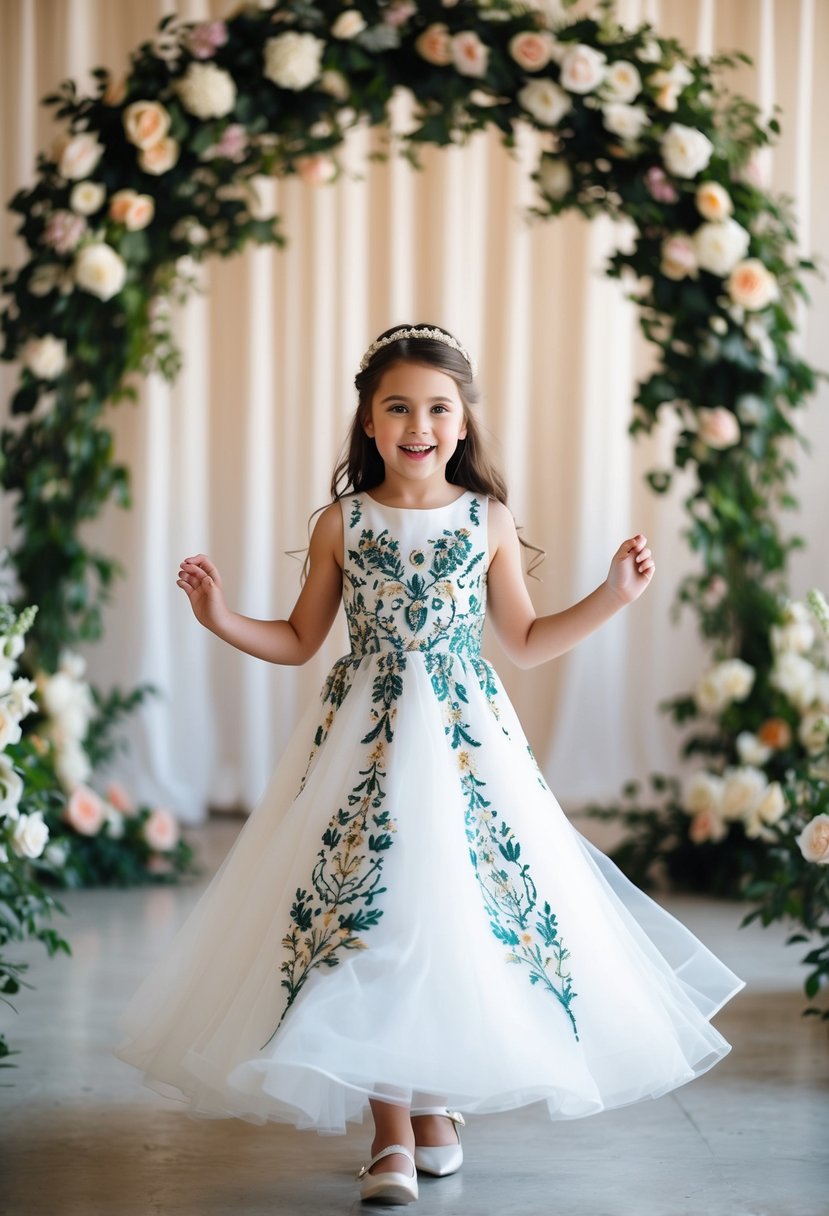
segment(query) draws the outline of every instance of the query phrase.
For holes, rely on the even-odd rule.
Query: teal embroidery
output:
[[[352,529],[362,519],[362,500],[358,497],[356,497],[351,500],[351,515],[349,525]]]

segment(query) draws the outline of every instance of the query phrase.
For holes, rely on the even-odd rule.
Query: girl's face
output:
[[[429,365],[400,361],[389,367],[383,375],[373,396],[370,416],[365,425],[366,434],[374,438],[378,452],[384,463],[387,479],[424,482],[434,478],[445,481],[445,468],[466,433],[465,410],[456,384],[451,376]]]

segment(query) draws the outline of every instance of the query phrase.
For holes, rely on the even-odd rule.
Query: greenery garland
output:
[[[339,0],[244,3],[228,20],[187,25],[165,17],[156,39],[139,47],[123,81],[98,68],[96,96],[79,96],[70,80],[46,101],[67,125],[66,137],[38,161],[38,180],[11,200],[29,256],[20,269],[3,275],[2,356],[24,364],[0,448],[2,485],[16,496],[18,539],[11,556],[22,600],[41,607],[29,659],[34,669],[54,673],[65,647],[100,636],[102,604],[119,569],[113,559],[86,547],[80,528],[110,500],[129,504],[128,470],[114,462],[112,436],[101,421],[104,406],[133,395],[129,377],[155,369],[172,378],[180,365],[168,322],[168,302],[188,294],[190,260],[235,253],[250,242],[281,243],[278,220],[258,213],[256,177],[295,174],[318,184],[338,176],[337,149],[355,125],[385,126],[392,97],[402,88],[411,94],[415,121],[396,147],[416,163],[420,146],[459,143],[478,131],[495,128],[510,149],[520,128],[533,127],[539,136],[537,217],[548,218],[569,210],[627,218],[635,230],[631,247],[612,256],[607,273],[628,280],[657,363],[636,394],[631,432],[650,432],[666,409],[679,418],[673,465],[692,474],[686,534],[701,567],[679,587],[678,603],[693,608],[718,661],[742,661],[755,672],[753,717],[759,729],[774,658],[769,638],[786,613],[785,565],[798,540],[782,535],[777,514],[794,502],[788,487],[797,411],[815,387],[816,374],[792,349],[796,304],[811,262],[798,256],[790,208],[764,189],[756,156],[778,133],[776,119],[763,126],[756,105],[725,90],[722,71],[744,56],[696,58],[646,25],[630,30],[618,25],[609,0],[591,17],[560,21],[512,0],[362,0],[345,9]],[[705,842],[731,884],[770,855],[769,841],[734,830],[727,840]],[[728,716],[699,730],[689,746],[720,767],[740,762]],[[632,810],[658,833],[663,817],[685,811],[680,793],[664,779],[660,806]],[[682,697],[670,707],[680,723],[705,715],[696,698]],[[663,494],[671,486],[673,467],[649,472],[651,488]],[[786,785],[787,807],[800,814],[804,799]],[[820,777],[806,766],[806,779],[820,795]],[[678,851],[699,847],[685,834]]]

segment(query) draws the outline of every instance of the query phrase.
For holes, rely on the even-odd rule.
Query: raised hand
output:
[[[188,597],[195,616],[206,628],[214,630],[226,620],[229,614],[224,596],[221,578],[217,567],[204,553],[183,559],[178,570],[177,586],[183,589]]]
[[[629,604],[639,597],[648,585],[655,571],[655,566],[645,535],[639,534],[623,542],[613,557],[607,579],[607,584],[613,594],[625,604]]]

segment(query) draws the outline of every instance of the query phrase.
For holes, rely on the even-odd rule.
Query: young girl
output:
[[[417,1197],[417,1172],[446,1176],[462,1164],[457,1111],[490,1112],[544,1100],[553,1118],[577,1117],[664,1093],[710,1068],[730,1049],[708,1020],[743,984],[690,933],[637,889],[571,827],[547,786],[497,676],[479,652],[485,607],[509,658],[527,668],[562,654],[643,593],[655,570],[644,535],[623,541],[602,584],[578,604],[550,616],[536,617],[523,580],[520,545],[502,481],[485,457],[473,407],[478,398],[470,358],[457,340],[441,328],[419,325],[388,330],[368,348],[355,381],[359,398],[347,456],[334,472],[332,498],[312,530],[307,578],[289,620],[254,620],[228,609],[218,570],[204,554],[183,560],[177,579],[199,622],[246,654],[281,664],[303,664],[320,648],[343,600],[352,644],[294,735],[266,793],[199,903],[120,1020],[129,1040],[116,1052],[163,1092],[182,1092],[194,1114],[280,1120],[335,1133],[370,1107],[376,1124],[370,1160],[361,1172],[361,1198],[404,1204]]]

